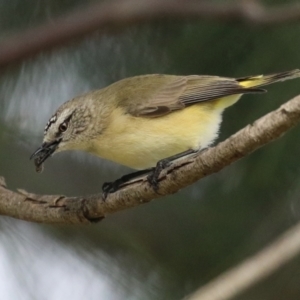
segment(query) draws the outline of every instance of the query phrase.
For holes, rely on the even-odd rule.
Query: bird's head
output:
[[[44,136],[42,145],[32,154],[30,158],[34,158],[35,166],[36,164],[37,171],[41,171],[41,167],[44,161],[53,154],[61,151],[70,150],[84,149],[86,145],[86,136],[85,132],[90,128],[92,115],[88,99],[76,98],[63,104],[48,121],[44,130]]]

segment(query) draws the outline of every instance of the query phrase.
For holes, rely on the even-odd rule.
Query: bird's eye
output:
[[[68,127],[68,123],[66,122],[64,122],[60,124],[59,129],[59,130],[61,133],[66,131]]]

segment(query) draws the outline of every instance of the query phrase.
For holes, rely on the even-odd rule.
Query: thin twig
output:
[[[226,272],[214,280],[213,280],[190,296],[184,299],[189,300],[229,300],[236,296],[273,273],[298,255],[300,251],[300,223],[299,223],[287,231],[273,243],[262,250],[257,254],[255,256],[251,257],[244,261],[239,265]]]
[[[18,33],[11,37],[1,42],[0,51],[0,67],[6,66],[10,64],[32,56],[42,51],[49,50],[55,47],[63,45],[75,39],[82,38],[86,35],[98,30],[102,33],[118,29],[123,29],[131,25],[137,25],[168,18],[184,20],[193,18],[197,20],[204,19],[226,22],[237,22],[264,26],[277,24],[298,22],[300,19],[300,3],[292,3],[270,7],[263,6],[259,1],[251,0],[243,0],[232,2],[211,3],[213,1],[181,0],[115,0],[93,4],[86,8],[79,11],[75,11],[41,26]]]

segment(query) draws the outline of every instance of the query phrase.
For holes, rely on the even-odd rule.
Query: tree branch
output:
[[[300,95],[286,103],[276,110],[259,119],[238,132],[216,146],[200,153],[196,156],[192,158],[186,158],[174,163],[170,168],[163,171],[160,177],[160,183],[159,194],[155,192],[149,185],[145,177],[133,181],[115,193],[109,194],[105,202],[100,194],[92,195],[84,197],[68,197],[60,195],[37,195],[21,190],[14,192],[7,189],[3,179],[0,183],[0,215],[5,215],[20,219],[36,222],[51,223],[67,223],[71,224],[82,223],[89,223],[100,219],[115,212],[149,202],[153,199],[176,192],[202,178],[218,171],[234,162],[240,158],[281,136],[289,129],[293,127],[300,122]]]
[[[162,20],[166,18],[179,19],[206,19],[227,22],[237,22],[258,25],[271,25],[296,22],[300,21],[300,4],[296,3],[286,4],[274,7],[265,7],[257,0],[246,0],[227,3],[212,3],[211,1],[181,0],[115,0],[92,4],[84,10],[76,11],[45,24],[14,35],[1,42],[0,53],[0,67],[6,66],[12,63],[32,56],[42,51],[49,50],[53,48],[67,43],[75,39],[81,38],[99,29],[105,32],[118,29],[123,29],[131,25],[136,25],[157,20]]]
[[[273,243],[259,252],[259,253],[243,262],[239,265],[226,272],[197,291],[192,295],[186,298],[186,300],[229,300],[243,292],[248,288],[272,274],[281,267],[283,266],[298,255],[300,251],[300,223],[299,223],[287,231]]]

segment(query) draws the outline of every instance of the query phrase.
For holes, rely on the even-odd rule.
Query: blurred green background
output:
[[[98,224],[89,226],[56,226],[33,224],[5,217],[0,217],[0,299],[179,299],[259,250],[296,222],[300,218],[299,183],[299,148],[300,139],[299,126],[281,138],[216,174],[204,179],[174,195],[110,216]],[[29,156],[40,144],[45,124],[59,105],[74,96],[89,90],[103,87],[119,79],[134,75],[152,73],[221,75],[235,77],[282,71],[300,67],[300,24],[295,24],[265,27],[212,21],[180,21],[166,20],[129,28],[105,35],[96,33],[77,43],[45,53],[8,68],[2,69],[0,75],[0,175],[4,176],[10,189],[22,188],[35,193],[51,194],[84,195],[99,192],[103,182],[113,180],[131,170],[83,153],[62,153],[47,161],[44,173],[36,174]],[[42,1],[38,0],[0,0],[0,42],[15,32],[47,22],[54,22],[55,18],[73,10],[83,8],[93,1],[65,0]],[[261,95],[247,95],[238,103],[225,112],[219,140],[223,139],[300,93],[300,81],[295,80],[268,87],[269,93]],[[271,277],[234,299],[300,299],[300,259],[289,264]]]

